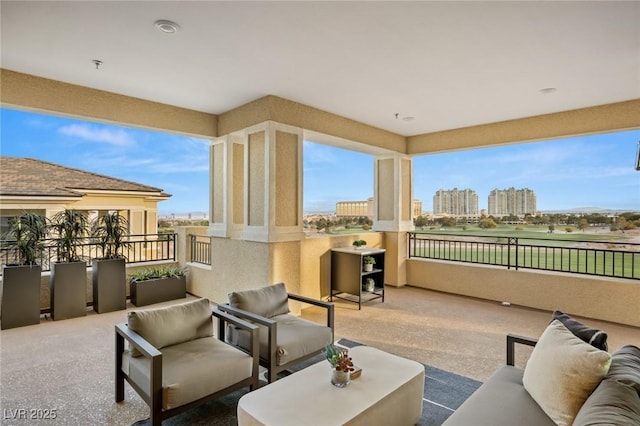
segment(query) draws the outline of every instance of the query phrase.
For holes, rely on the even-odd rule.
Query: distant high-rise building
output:
[[[511,188],[502,190],[496,189],[491,191],[488,197],[488,211],[489,215],[498,216],[514,215],[519,216],[523,216],[526,214],[536,214],[536,197],[534,192],[527,188],[519,189]]]
[[[433,208],[434,214],[447,214],[457,216],[478,216],[478,197],[475,191],[471,189],[458,190],[457,188],[446,190],[441,189],[437,191],[433,198]]]
[[[336,216],[351,217],[358,217],[365,216],[363,217],[373,218],[374,214],[374,198],[370,198],[365,201],[341,201],[336,203]],[[414,199],[412,202],[412,219],[421,215],[422,215],[422,201]]]

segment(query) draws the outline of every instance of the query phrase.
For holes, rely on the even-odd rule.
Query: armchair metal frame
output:
[[[506,345],[507,343],[506,352],[506,364],[510,366],[515,366],[515,343],[522,344],[528,346],[534,347],[537,343],[537,339],[532,338],[513,334],[509,333],[506,337]]]
[[[162,376],[163,360],[162,353],[124,323],[115,325],[116,354],[115,371],[115,398],[116,402],[124,401],[124,385],[125,379],[150,407],[152,426],[161,425],[163,420],[186,411],[199,405],[249,385],[250,391],[259,388],[259,352],[258,327],[240,319],[214,308],[211,315],[218,318],[218,339],[227,344],[224,340],[225,323],[229,323],[251,332],[250,346],[249,350],[233,346],[253,357],[252,376],[219,391],[178,407],[167,410],[162,410]],[[150,396],[122,370],[122,357],[125,347],[125,340],[141,352],[144,357],[150,359],[152,370],[150,376]]]
[[[271,319],[237,308],[231,306],[227,303],[218,305],[218,308],[233,315],[264,326],[268,328],[268,339],[267,343],[268,347],[268,357],[264,358],[260,355],[260,365],[268,369],[267,378],[269,384],[277,379],[277,374],[285,370],[322,352],[323,348],[279,366],[277,364],[277,322]],[[289,299],[324,308],[327,310],[327,326],[332,330],[332,341],[334,337],[334,306],[331,302],[326,302],[295,294],[287,293]]]

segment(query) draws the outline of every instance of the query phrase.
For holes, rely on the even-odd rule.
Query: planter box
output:
[[[141,281],[135,281],[130,284],[131,303],[136,306],[142,306],[186,297],[186,277],[176,277],[164,278]]]
[[[94,260],[92,264],[93,309],[98,313],[103,313],[126,309],[126,270],[125,259]]]
[[[8,266],[3,268],[3,278],[2,282],[3,288],[1,310],[1,330],[7,329],[40,323],[40,294],[41,266]]]
[[[51,273],[50,288],[50,299],[51,313],[53,320],[61,320],[78,317],[86,315],[86,291],[87,281],[86,262],[70,262],[68,263],[54,263]]]

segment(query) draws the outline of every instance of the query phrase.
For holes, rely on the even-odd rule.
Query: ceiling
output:
[[[1,1],[1,68],[210,113],[219,114],[269,94],[281,97],[407,136],[640,98],[640,2],[399,2],[334,2],[94,1],[78,2]],[[161,34],[153,25],[158,18],[177,22],[181,29],[174,35]],[[98,70],[92,62],[95,58],[103,62]]]

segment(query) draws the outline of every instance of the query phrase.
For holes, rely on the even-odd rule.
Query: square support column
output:
[[[407,232],[414,229],[412,208],[413,192],[413,175],[412,158],[406,155],[392,155],[376,156],[374,163],[374,215],[373,230],[385,232],[386,251],[385,262],[385,284],[392,285],[398,287],[406,285]]]
[[[303,238],[302,223],[302,129],[270,121],[245,129],[245,153],[244,158],[245,176],[244,209],[245,207],[244,226],[241,238],[246,240],[266,242],[298,241]]]
[[[208,234],[212,236],[234,238],[239,237],[242,231],[244,222],[244,158],[245,146],[243,134],[231,134],[211,142],[210,149],[210,221]]]
[[[413,188],[413,175],[412,158],[404,155],[386,155],[375,157],[374,164],[374,208],[373,231],[408,231],[413,230],[412,210]]]

